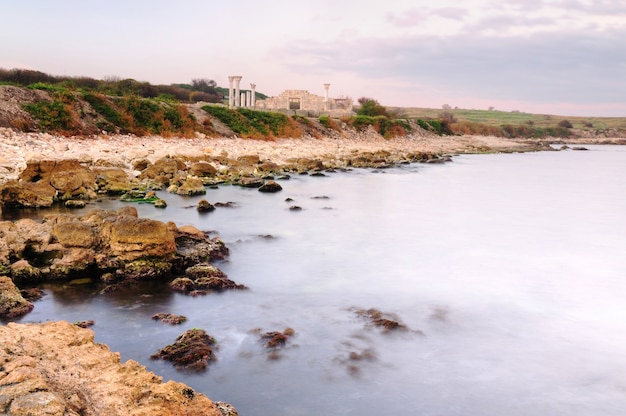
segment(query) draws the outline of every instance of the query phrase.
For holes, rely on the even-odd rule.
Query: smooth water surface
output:
[[[212,398],[232,403],[242,415],[510,415],[624,416],[626,405],[626,146],[587,146],[591,151],[459,156],[446,165],[413,165],[380,171],[357,170],[346,173],[329,173],[324,178],[297,176],[282,182],[283,192],[265,195],[255,190],[224,186],[201,197],[184,198],[163,193],[169,204],[165,211],[139,204],[140,215],[217,232],[232,251],[227,261],[216,264],[233,280],[251,289],[192,298],[168,291],[162,284],[147,285],[129,293],[97,295],[92,287],[46,286],[47,294],[21,322],[95,319],[96,340],[122,353],[122,360],[135,359],[166,379],[181,381]],[[148,358],[188,328],[203,328],[219,341],[218,362],[202,375],[175,371],[170,364]],[[368,326],[353,310],[375,308],[394,315],[412,331],[385,334]],[[260,332],[294,328],[296,335],[276,359],[271,359],[258,340]],[[157,311],[187,315],[188,323],[173,327],[150,319]],[[215,202],[235,202],[235,206],[200,215],[194,208],[200,198]],[[119,202],[102,202],[101,207],[118,208]],[[289,211],[291,205],[303,207],[302,211]]]

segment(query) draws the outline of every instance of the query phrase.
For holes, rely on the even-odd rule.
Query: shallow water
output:
[[[95,319],[96,340],[121,353],[123,360],[135,359],[166,379],[181,381],[212,398],[232,403],[242,415],[367,415],[390,414],[433,415],[626,415],[626,262],[624,256],[626,245],[626,146],[588,146],[591,151],[459,156],[446,165],[413,165],[380,171],[364,170],[330,174],[323,178],[300,176],[281,182],[284,191],[273,195],[227,185],[207,192],[207,196],[187,198],[162,193],[169,206],[164,210],[138,204],[140,215],[216,231],[231,249],[229,260],[216,264],[233,280],[251,289],[193,298],[166,291],[162,284],[152,284],[123,293],[97,296],[94,286],[47,285],[46,295],[21,322]],[[218,361],[203,374],[180,373],[164,362],[149,360],[150,355],[173,341],[184,329],[203,328],[219,341]],[[371,328],[353,312],[355,308],[375,308],[395,315],[413,331],[387,334]],[[290,326],[297,333],[277,359],[271,359],[258,341],[258,331],[283,330]],[[203,197],[212,202],[235,202],[235,206],[200,215],[193,206]],[[187,315],[187,323],[173,327],[150,319],[157,311]],[[121,202],[102,201],[101,207],[118,208]],[[302,211],[289,211],[291,204],[303,207]],[[351,352],[365,358],[351,361]]]

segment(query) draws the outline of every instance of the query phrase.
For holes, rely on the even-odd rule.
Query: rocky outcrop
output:
[[[0,318],[15,318],[24,315],[33,309],[33,304],[25,299],[24,298],[18,289],[10,278],[6,276],[0,276]]]
[[[49,322],[42,324],[10,324],[0,327],[0,337],[2,344],[0,351],[0,413],[8,415],[89,416],[113,415],[154,416],[179,415],[223,416],[223,409],[232,409],[232,406],[217,403],[181,383],[170,381],[163,383],[162,379],[132,360],[121,363],[119,354],[111,352],[106,345],[94,343],[94,333],[66,322]]]
[[[210,363],[217,360],[214,350],[218,347],[216,340],[201,329],[192,329],[186,331],[177,338],[174,343],[168,345],[151,356],[151,359],[161,359],[169,361],[178,369],[196,371],[200,371],[205,370]]]
[[[46,280],[68,279],[86,271],[95,276],[108,276],[106,280],[149,279],[174,276],[195,264],[223,258],[229,253],[223,242],[216,238],[212,239],[194,227],[188,226],[179,228],[174,224],[138,217],[136,208],[129,206],[116,211],[106,210],[94,210],[82,216],[62,214],[47,216],[42,223],[27,219],[0,222],[0,272],[10,276],[16,284]]]
[[[100,169],[93,169],[83,165],[77,160],[58,160],[30,161],[17,180],[8,181],[0,187],[0,204],[13,207],[48,207],[57,202],[76,200],[91,200],[97,198],[97,193],[119,194],[131,189],[131,179],[124,170],[116,168]]]

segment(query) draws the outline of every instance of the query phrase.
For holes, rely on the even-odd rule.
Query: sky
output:
[[[214,79],[219,86],[228,87],[228,75],[240,75],[242,90],[254,82],[257,91],[273,96],[287,89],[301,89],[324,96],[324,83],[330,83],[330,97],[372,98],[387,106],[441,108],[445,105],[467,109],[488,109],[557,115],[626,117],[626,0],[289,0],[55,0],[0,0],[0,69],[27,68],[53,75],[130,78],[157,84],[188,83],[197,78]]]

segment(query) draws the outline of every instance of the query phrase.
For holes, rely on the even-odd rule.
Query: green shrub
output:
[[[57,98],[52,101],[42,101],[34,103],[25,104],[24,109],[30,113],[34,117],[38,120],[38,124],[41,129],[45,131],[71,131],[74,125],[71,111],[67,104]]]
[[[240,113],[222,106],[207,106],[202,107],[203,110],[215,117],[225,124],[234,132],[245,137],[249,137],[257,131],[252,126],[247,118]]]

